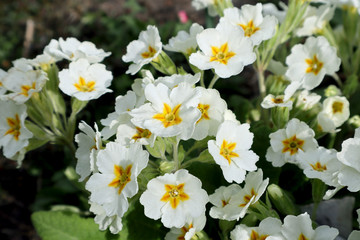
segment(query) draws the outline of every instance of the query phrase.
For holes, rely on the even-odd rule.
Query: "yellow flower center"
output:
[[[181,123],[182,120],[179,115],[181,104],[179,104],[172,109],[171,108],[168,104],[164,103],[163,113],[156,114],[152,117],[155,119],[160,120],[163,124],[165,128]]]
[[[327,170],[327,168],[325,164],[323,165],[322,166],[320,162],[316,162],[316,164],[310,164],[311,167],[316,171],[322,172]]]
[[[160,200],[164,202],[170,202],[171,207],[174,209],[179,205],[180,201],[185,201],[190,199],[190,198],[184,191],[184,183],[183,183],[176,186],[176,185],[165,184],[165,188],[166,192]]]
[[[149,45],[148,50],[148,51],[143,52],[141,55],[142,57],[146,59],[146,58],[150,58],[154,57],[154,56],[156,53],[155,47],[154,49],[153,47]]]
[[[222,203],[222,207],[225,207],[229,202],[229,200],[224,200],[223,198]]]
[[[29,96],[29,90],[34,89],[35,89],[35,82],[33,82],[31,86],[29,85],[22,85],[21,88],[21,94],[27,97]]]
[[[304,146],[304,141],[300,139],[297,138],[295,134],[294,136],[282,141],[284,147],[281,153],[290,152],[290,155],[292,155],[298,152],[298,149],[304,150],[302,148],[303,144]]]
[[[145,138],[150,138],[152,134],[148,129],[144,129],[137,127],[136,126],[137,133],[131,138],[134,139],[136,142],[138,139]]]
[[[227,42],[225,43],[219,47],[211,46],[212,51],[212,55],[210,58],[210,62],[217,61],[221,63],[226,65],[229,59],[236,55],[235,54],[235,53],[230,51],[229,53],[229,50]]]
[[[108,186],[118,188],[118,194],[120,195],[127,183],[131,181],[131,175],[132,163],[125,168],[125,170],[122,166],[116,165],[114,165],[114,171],[115,177],[108,185]]]
[[[319,61],[316,55],[315,54],[311,60],[311,58],[305,59],[305,61],[308,65],[308,68],[306,69],[306,73],[312,73],[316,75],[319,73],[323,66],[323,62]]]
[[[92,81],[86,82],[84,78],[80,76],[79,79],[78,83],[75,83],[74,85],[78,91],[83,92],[91,92],[95,90],[95,81]]]
[[[332,104],[332,108],[333,114],[340,113],[342,113],[343,107],[344,104],[341,102],[336,101]]]
[[[208,111],[210,107],[211,106],[207,104],[203,104],[199,103],[197,107],[200,111],[202,115],[201,115],[200,119],[195,123],[197,123],[204,119],[207,120],[211,119],[210,118],[208,114]]]
[[[177,240],[185,240],[185,236],[188,231],[193,227],[192,222],[188,227],[184,226],[181,228],[181,236],[180,234],[177,238]]]
[[[284,103],[283,98],[284,97],[275,97],[277,98],[272,98],[271,101],[276,104]]]
[[[301,233],[299,236],[298,240],[310,240],[308,238],[304,236],[305,235]]]
[[[228,162],[230,166],[231,162],[231,158],[235,157],[239,157],[239,155],[232,151],[235,149],[236,145],[236,143],[231,143],[233,142],[227,143],[226,139],[225,141],[224,139],[220,149],[220,155],[222,155]]]
[[[250,235],[250,239],[248,240],[264,240],[270,235],[260,235],[254,230],[253,229]]]
[[[250,201],[253,196],[257,196],[257,194],[253,188],[252,187],[250,195],[245,195],[243,199],[244,201],[245,202],[239,205],[241,207],[245,207]]]
[[[245,33],[243,34],[247,37],[249,37],[259,30],[260,30],[260,28],[255,26],[254,25],[253,20],[251,20],[246,24],[248,25],[243,24],[239,24],[243,29]]]
[[[6,131],[4,135],[8,135],[9,134],[13,135],[14,138],[17,142],[19,139],[19,137],[21,133],[20,131],[21,127],[20,119],[18,114],[15,114],[15,118],[10,118],[10,117],[6,119],[9,126],[10,127],[9,130]]]

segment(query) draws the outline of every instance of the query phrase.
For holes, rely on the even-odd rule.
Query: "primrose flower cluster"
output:
[[[109,229],[112,234],[121,234],[130,223],[124,221],[137,203],[142,204],[146,218],[158,221],[168,229],[164,239],[271,239],[275,240],[290,239],[334,239],[338,236],[347,237],[333,226],[317,226],[314,214],[321,201],[333,198],[342,188],[349,193],[360,192],[360,117],[350,110],[351,97],[357,92],[359,73],[345,69],[351,69],[350,56],[360,60],[360,53],[352,44],[360,39],[360,28],[356,28],[351,41],[346,41],[329,24],[337,10],[350,16],[343,21],[360,20],[357,1],[311,1],[290,0],[288,6],[282,5],[282,11],[272,4],[244,5],[237,9],[230,1],[193,0],[193,6],[198,9],[208,8],[210,15],[219,15],[219,23],[213,28],[205,28],[194,22],[187,31],[180,31],[164,45],[156,26],[149,26],[139,34],[139,38],[129,43],[122,60],[130,65],[125,74],[136,75],[129,91],[115,98],[114,111],[93,127],[82,120],[78,126],[80,133],[74,134],[76,116],[86,105],[87,101],[95,99],[108,92],[113,76],[100,61],[111,54],[86,41],[81,42],[74,38],[52,40],[41,55],[32,60],[18,59],[8,72],[0,72],[1,109],[5,114],[0,117],[0,143],[7,158],[22,160],[26,151],[34,149],[48,142],[68,145],[74,152],[77,161],[75,170],[88,193],[90,209],[100,230]],[[230,77],[234,78],[251,67],[256,71],[260,94],[255,101],[245,101],[252,109],[245,113],[237,112],[225,101],[226,96],[214,88],[218,81],[227,82]],[[313,189],[309,197],[314,201],[313,214],[300,211],[293,197],[282,188],[281,175],[286,167],[291,165]],[[181,53],[189,66],[177,66],[165,51]],[[59,90],[72,97],[71,114],[67,117],[64,101]],[[58,72],[56,61],[67,60],[69,67]],[[354,31],[350,24],[343,22],[341,32]],[[213,169],[204,178],[196,168]],[[354,230],[348,239],[355,239],[359,232]],[[40,121],[43,114],[50,116],[48,121]],[[346,141],[338,138],[348,132]],[[336,74],[343,69],[345,77]],[[354,52],[340,53],[346,48]],[[328,81],[335,81],[336,85],[330,85]],[[158,72],[147,70],[150,66]],[[78,144],[75,149],[72,138]],[[282,54],[276,53],[283,48]]]

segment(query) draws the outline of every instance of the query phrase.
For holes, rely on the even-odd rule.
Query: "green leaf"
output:
[[[82,218],[78,215],[73,213],[68,212],[56,211],[39,211],[32,214],[31,218],[34,225],[40,237],[44,240],[96,240],[109,239],[109,234],[105,231],[100,231],[98,225],[94,222],[93,218]],[[118,235],[110,235],[110,239],[121,239]]]

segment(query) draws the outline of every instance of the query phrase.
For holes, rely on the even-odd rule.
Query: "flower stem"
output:
[[[173,155],[174,167],[174,171],[177,171],[179,169],[180,165],[178,155],[178,149],[179,139],[177,138],[175,142],[173,144]]]
[[[212,89],[215,84],[219,78],[220,77],[216,74],[215,74],[208,87],[208,89]]]

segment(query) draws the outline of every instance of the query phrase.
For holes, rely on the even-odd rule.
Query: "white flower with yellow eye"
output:
[[[150,130],[141,128],[136,126],[129,121],[128,123],[124,124],[120,124],[117,128],[116,140],[115,141],[120,143],[124,145],[128,145],[135,142],[144,145],[149,145],[152,147],[156,138],[156,135],[151,132]]]
[[[102,129],[101,133],[105,139],[107,139],[116,134],[118,130],[117,131],[118,126],[122,124],[126,124],[130,123],[131,116],[129,114],[132,109],[134,109],[137,103],[137,97],[135,93],[135,92],[129,90],[126,94],[122,96],[122,95],[118,96],[115,100],[115,112],[109,113],[107,117],[107,118],[99,120],[103,126],[106,126]]]
[[[344,122],[348,120],[349,116],[350,116],[349,103],[346,97],[334,96],[325,99],[323,103],[323,108],[322,112],[328,116],[334,124],[335,127],[340,127]]]
[[[275,96],[271,94],[268,94],[263,100],[260,106],[266,109],[267,109],[275,107],[286,107],[290,109],[291,111],[292,107],[293,102],[290,100],[286,100],[284,99],[284,95],[281,95]]]
[[[286,162],[294,163],[298,163],[297,155],[301,151],[305,152],[309,150],[317,148],[318,144],[314,137],[315,135],[314,131],[305,123],[295,118],[289,121],[285,129],[280,129],[275,132],[270,134],[270,142],[271,146],[268,148],[266,156],[267,161],[271,162],[273,166],[278,167],[282,167]]]
[[[202,183],[199,179],[189,173],[184,168],[173,173],[157,177],[149,181],[147,185],[147,190],[140,196],[140,203],[144,206],[145,214],[148,217],[155,220],[161,218],[161,221],[165,227],[172,228],[170,227],[182,228],[186,223],[189,218],[196,218],[204,215],[206,209],[205,206],[209,200],[206,191],[201,188]]]
[[[2,81],[2,87],[8,90],[8,93],[1,96],[2,100],[10,100],[14,101],[19,104],[25,103],[35,93],[40,92],[48,79],[44,71],[38,70],[29,70],[23,71],[13,66],[4,77]]]
[[[337,176],[339,171],[344,165],[338,160],[336,156],[337,152],[333,149],[328,149],[321,147],[305,152],[299,152],[298,156],[299,162],[300,167],[304,170],[304,174],[309,178],[316,178],[322,180],[326,185],[336,187],[340,187]]]
[[[312,90],[320,84],[326,74],[332,75],[339,70],[341,60],[337,56],[335,47],[330,46],[329,42],[322,36],[320,37],[309,37],[304,44],[297,44],[292,47],[290,55],[286,59],[286,64],[289,66],[285,74],[286,76],[291,82],[285,91],[285,95],[291,95],[286,92],[295,92],[297,88],[304,88],[307,90]]]
[[[228,8],[224,10],[224,17],[219,21],[224,21],[231,24],[242,28],[246,37],[250,38],[255,46],[260,44],[263,41],[271,38],[275,33],[276,26],[278,21],[275,16],[267,16],[263,17],[262,12],[262,4],[258,2],[255,6],[247,4],[243,5],[241,9],[235,8]]]
[[[112,73],[105,69],[105,65],[97,63],[91,64],[85,59],[80,59],[69,64],[69,69],[64,69],[59,72],[59,88],[66,94],[74,97],[82,101],[86,101],[99,98],[102,95],[108,92],[112,92],[112,90],[106,87],[109,87],[113,78]]]
[[[99,171],[91,176],[85,186],[88,191],[90,191],[90,201],[98,204],[102,206],[106,212],[106,216],[113,216],[122,217],[127,210],[129,205],[127,198],[133,197],[138,191],[137,177],[140,173],[147,165],[149,159],[149,155],[147,151],[142,150],[141,144],[131,144],[128,148],[118,143],[109,142],[104,150],[100,150],[98,154],[96,163]]]
[[[304,18],[301,27],[296,30],[295,33],[298,36],[310,36],[314,34],[321,34],[322,31],[326,24],[331,20],[334,15],[335,7],[332,6],[328,4],[323,4],[325,5],[321,5],[317,8],[309,5],[307,8],[303,18]]]
[[[258,227],[249,227],[244,224],[237,225],[234,230],[231,231],[230,235],[230,239],[233,240],[271,240],[284,240],[284,238],[281,233],[282,227],[282,223],[280,220],[276,218],[269,217],[261,221]]]
[[[166,45],[164,45],[164,49],[169,51],[176,52],[180,52],[186,55],[190,55],[192,53],[196,51],[197,45],[196,39],[196,35],[202,32],[204,29],[202,26],[196,23],[193,23],[190,28],[189,33],[185,31],[179,31],[177,35],[176,36],[169,39],[169,43]]]
[[[234,207],[229,205],[229,203],[234,196],[242,190],[242,189],[239,185],[235,184],[230,184],[232,185],[226,186],[228,187],[222,186],[215,190],[215,192],[209,196],[210,203],[214,205],[210,210],[209,214],[212,218],[217,219],[221,219],[231,221],[236,219],[236,216],[234,216]]]
[[[142,31],[139,36],[139,39],[131,42],[127,47],[127,53],[121,58],[125,62],[133,62],[129,67],[126,73],[130,73],[132,76],[136,73],[141,69],[143,65],[145,65],[149,63],[159,55],[162,50],[162,44],[158,30],[155,26],[148,26],[146,31]]]
[[[191,54],[189,58],[190,63],[202,70],[214,69],[217,75],[222,78],[228,78],[231,76],[239,74],[243,69],[245,65],[249,65],[255,61],[256,57],[255,53],[253,51],[253,45],[250,39],[245,37],[243,29],[221,21],[215,28],[210,28],[206,29],[197,35],[197,42],[201,51]]]
[[[360,128],[357,128],[355,132],[354,138],[350,138],[344,141],[341,146],[341,151],[337,153],[337,157],[345,166],[342,170],[341,168],[339,175],[338,174],[340,184],[347,187],[349,191],[354,192],[358,192],[360,189],[360,158],[359,160],[360,152]]]
[[[205,214],[193,219],[194,218],[189,218],[186,220],[186,224],[181,228],[171,228],[170,232],[166,233],[165,240],[191,240],[193,236],[195,236],[196,233],[201,231],[204,227],[206,223],[206,218]]]
[[[255,171],[257,168],[255,164],[259,159],[259,158],[254,152],[250,150],[253,140],[253,133],[249,132],[250,124],[242,124],[240,125],[231,121],[224,121],[219,127],[216,136],[216,140],[212,140],[208,141],[208,149],[215,161],[221,167],[225,179],[230,183],[234,181],[240,184],[245,179],[246,171]]]
[[[304,110],[308,110],[310,109],[314,106],[318,104],[321,98],[321,96],[315,93],[311,93],[307,90],[302,90],[297,97],[296,101],[295,106],[300,108]]]
[[[200,92],[196,89],[186,83],[180,83],[177,87],[170,89],[160,82],[156,87],[154,84],[148,84],[145,89],[145,94],[146,98],[149,102],[131,111],[130,114],[133,118],[131,120],[135,125],[143,129],[147,129],[157,136],[164,137],[172,137],[177,136],[181,139],[186,140],[192,136],[196,122],[201,118],[201,111],[197,108],[200,97]]]
[[[282,233],[286,240],[321,240],[325,239],[327,240],[331,240],[335,239],[339,232],[336,228],[332,228],[328,226],[324,225],[318,227],[314,230],[312,227],[312,221],[308,213],[304,213],[297,216],[289,215],[284,218],[284,224],[282,225],[282,229],[281,233]]]
[[[208,136],[215,136],[217,132],[219,126],[224,120],[224,113],[227,108],[227,104],[221,97],[219,93],[216,89],[206,89],[202,87],[196,87],[201,91],[201,96],[197,108],[201,111],[201,115],[200,119],[196,122],[195,129],[192,138],[196,140],[201,140]]]
[[[0,101],[0,144],[3,148],[3,152],[4,156],[8,158],[12,158],[21,151],[29,144],[29,140],[33,135],[25,126],[25,119],[27,115],[26,111],[27,109],[25,105],[18,105],[11,101]]]
[[[258,201],[265,191],[267,187],[269,182],[268,178],[263,181],[263,173],[261,168],[257,171],[248,173],[245,179],[245,184],[243,188],[231,198],[228,204],[229,208],[233,208],[232,214],[232,218],[238,220],[244,217],[247,212],[247,209]]]
[[[77,159],[76,171],[80,176],[79,181],[82,181],[88,176],[92,173],[98,172],[96,164],[97,154],[102,147],[102,143],[101,134],[98,130],[97,124],[95,122],[94,127],[95,131],[87,124],[83,121],[79,123],[79,128],[82,132],[75,135],[75,140],[78,145],[78,149],[76,150],[75,155]]]

